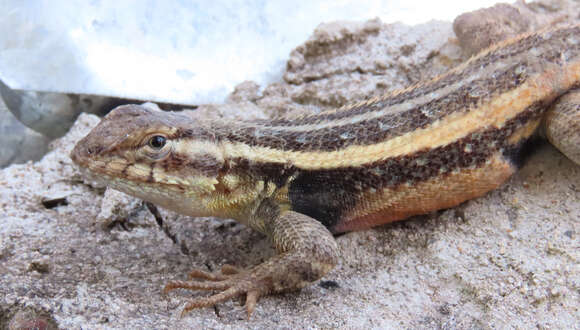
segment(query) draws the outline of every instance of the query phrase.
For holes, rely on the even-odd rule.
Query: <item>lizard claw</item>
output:
[[[184,308],[180,316],[183,317],[190,311],[197,308],[207,307],[212,306],[218,303],[232,298],[243,293],[239,288],[232,287],[218,294],[209,297],[199,298],[189,301]],[[258,291],[249,291],[246,295],[246,310],[248,319],[249,319],[254,310],[259,297]]]

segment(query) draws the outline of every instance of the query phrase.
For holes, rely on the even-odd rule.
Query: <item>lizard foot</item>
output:
[[[212,306],[216,304],[245,294],[246,298],[245,303],[248,319],[253,312],[260,296],[267,294],[273,290],[271,276],[277,277],[276,271],[268,270],[266,265],[262,264],[251,270],[242,270],[233,266],[225,264],[222,268],[220,272],[209,272],[196,269],[190,272],[188,281],[172,281],[167,283],[163,291],[165,294],[174,289],[201,290],[222,291],[208,297],[202,297],[191,300],[185,306],[181,315],[183,316],[193,309]]]
[[[220,272],[208,272],[200,270],[195,270],[190,273],[188,281],[171,281],[164,288],[165,293],[178,288],[193,290],[208,290],[219,292],[207,297],[200,297],[189,301],[184,308],[182,316],[193,309],[212,306],[218,303],[240,296],[245,296],[245,304],[248,317],[252,314],[260,297],[268,294],[285,292],[300,289],[318,280],[334,267],[338,260],[338,247],[330,232],[319,222],[305,215],[290,210],[268,219],[266,232],[271,238],[278,254],[258,265],[247,270],[241,270],[229,265],[223,266]]]

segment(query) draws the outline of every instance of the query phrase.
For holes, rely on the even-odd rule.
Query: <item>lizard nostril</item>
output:
[[[97,145],[92,145],[94,146],[91,146],[86,149],[86,153],[89,155],[99,154],[103,149],[101,146]]]

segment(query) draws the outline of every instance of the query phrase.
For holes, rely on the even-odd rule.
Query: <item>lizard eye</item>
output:
[[[150,138],[148,142],[149,146],[153,148],[154,149],[160,149],[164,147],[166,143],[166,138],[163,136],[159,135],[155,135]]]
[[[170,154],[172,150],[171,141],[168,140],[166,136],[160,134],[152,135],[145,139],[145,143],[144,147],[141,152],[143,156],[147,158],[152,161],[158,161],[163,159]]]

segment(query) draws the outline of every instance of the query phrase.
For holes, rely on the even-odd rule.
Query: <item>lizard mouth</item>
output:
[[[107,163],[112,160],[107,161],[98,156],[103,152],[103,147],[90,141],[88,141],[90,134],[77,143],[71,152],[69,156],[80,171],[82,176],[88,180],[94,182],[105,185],[108,181],[107,179],[111,179],[115,176],[107,170]]]
[[[81,176],[86,183],[90,183],[91,186],[97,188],[104,188],[108,186],[111,178],[109,175],[102,173],[98,173],[89,169],[85,167],[79,167],[78,168],[80,172]]]
[[[75,164],[81,167],[86,167],[87,161],[86,152],[82,150],[81,149],[77,143],[73,149],[70,154],[69,156],[73,162]]]

